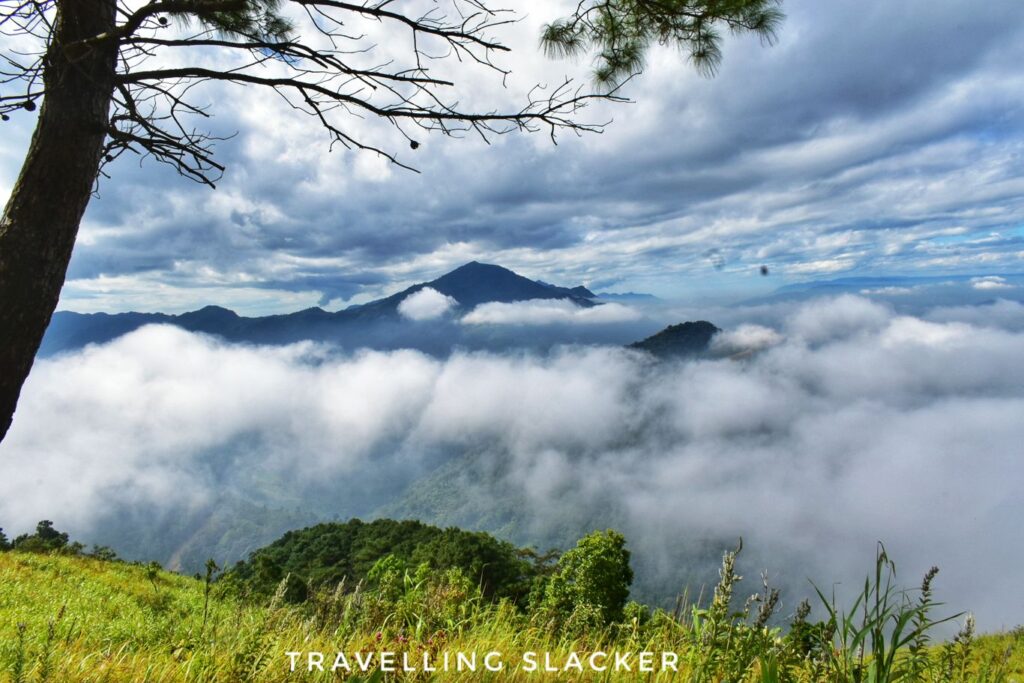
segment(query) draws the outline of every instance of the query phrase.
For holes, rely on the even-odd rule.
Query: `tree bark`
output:
[[[45,94],[36,126],[23,167],[0,220],[0,442],[8,432],[22,386],[27,377],[59,297],[83,213],[92,194],[100,166],[116,72],[118,45],[112,39],[69,54],[61,47],[114,30],[116,0],[59,0],[44,73]]]

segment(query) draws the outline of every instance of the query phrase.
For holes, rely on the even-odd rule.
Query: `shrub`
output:
[[[609,530],[602,532],[596,531],[579,540],[576,546],[568,551],[559,559],[554,573],[544,586],[538,612],[556,626],[562,626],[570,620],[577,623],[594,622],[605,625],[622,620],[633,576],[629,563],[630,553],[625,547],[625,537],[617,531]]]
[[[47,553],[56,552],[75,555],[83,552],[84,546],[77,542],[69,542],[69,537],[67,533],[58,531],[50,520],[42,520],[37,525],[35,534],[22,534],[15,538],[11,545],[12,549],[28,552]]]
[[[252,553],[247,561],[237,563],[230,573],[227,581],[259,598],[271,595],[286,575],[290,574],[303,581],[312,589],[333,589],[343,582],[351,588],[366,580],[377,586],[383,576],[383,568],[377,566],[382,559],[399,575],[406,569],[425,565],[432,571],[441,572],[457,568],[478,586],[487,598],[508,598],[517,604],[524,606],[536,569],[513,545],[481,532],[470,532],[454,528],[442,529],[413,521],[377,520],[367,523],[354,519],[346,523],[327,523],[287,533],[275,542]]]

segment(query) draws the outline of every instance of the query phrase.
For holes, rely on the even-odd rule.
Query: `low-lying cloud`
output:
[[[801,305],[771,325],[738,327],[724,339],[762,349],[754,355],[683,363],[657,363],[637,352],[611,347],[569,348],[542,356],[457,353],[443,361],[412,351],[340,355],[311,343],[268,349],[236,346],[166,327],[147,327],[104,346],[36,363],[10,434],[0,448],[0,523],[10,532],[20,532],[45,517],[85,538],[112,507],[185,505],[216,496],[227,485],[243,491],[252,472],[293,491],[333,481],[334,500],[343,500],[369,470],[385,468],[399,480],[401,472],[434,467],[446,458],[466,458],[468,476],[451,480],[460,502],[486,510],[497,505],[496,492],[515,497],[523,534],[549,539],[553,529],[614,524],[627,532],[641,574],[677,588],[715,569],[679,564],[679,551],[703,540],[746,540],[745,570],[752,577],[761,565],[790,588],[786,611],[810,578],[827,590],[835,579],[852,585],[868,571],[877,540],[884,540],[908,587],[933,563],[942,567],[935,589],[951,610],[974,609],[984,629],[1015,625],[1024,596],[1018,577],[1024,558],[1019,529],[1024,509],[1018,485],[1024,475],[1024,306],[1006,307],[985,325],[949,309],[930,318],[905,316],[859,297],[845,297]]]
[[[971,278],[971,284],[974,289],[983,290],[995,290],[1012,289],[1013,285],[1009,284],[1004,278],[997,276],[986,276]]]
[[[462,318],[462,323],[472,325],[541,325],[564,324],[609,324],[635,321],[642,317],[639,312],[630,307],[615,303],[606,303],[591,307],[581,307],[567,299],[539,300],[535,299],[508,303],[494,302],[479,305]]]
[[[442,317],[458,304],[457,300],[430,287],[425,287],[404,298],[398,306],[398,313],[413,321],[433,320]]]
[[[759,351],[781,343],[784,337],[774,329],[754,324],[744,324],[731,331],[723,331],[715,334],[711,341],[711,349],[718,353],[730,354]]]

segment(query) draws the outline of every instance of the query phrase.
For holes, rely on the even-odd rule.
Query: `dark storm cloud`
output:
[[[311,298],[353,295],[360,286],[391,278],[406,282],[432,278],[470,253],[570,283],[593,278],[627,285],[710,269],[702,254],[714,247],[728,254],[725,272],[771,260],[774,272],[799,278],[838,272],[889,272],[929,268],[984,273],[1019,261],[1021,237],[1011,229],[1024,221],[1024,103],[1018,66],[1024,58],[1024,7],[1013,0],[988,3],[982,13],[969,2],[831,3],[789,0],[779,44],[768,49],[749,39],[730,40],[719,77],[701,80],[669,50],[653,52],[647,74],[629,87],[636,104],[594,109],[590,120],[616,119],[603,136],[563,137],[556,149],[541,139],[514,135],[485,144],[473,138],[457,141],[424,136],[420,150],[402,155],[424,172],[418,176],[341,150],[328,153],[326,135],[310,120],[296,119],[271,95],[248,90],[209,88],[203,94],[215,107],[214,133],[239,135],[218,145],[217,156],[229,169],[216,192],[188,183],[156,163],[119,162],[92,207],[73,261],[66,307],[101,274],[131,291],[133,275],[147,273],[144,286],[195,276],[196,288],[217,279],[310,293]],[[508,36],[520,82],[551,81],[577,65],[546,62],[534,52],[536,24],[545,17],[531,17]],[[405,145],[385,125],[353,120],[354,131],[393,149]],[[333,274],[309,277],[310,268],[329,268]],[[948,242],[950,230],[959,230],[957,243]]]

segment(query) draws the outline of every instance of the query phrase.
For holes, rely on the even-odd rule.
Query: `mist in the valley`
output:
[[[234,345],[167,326],[148,326],[112,342],[37,362],[20,403],[12,431],[0,448],[0,523],[8,534],[24,532],[45,517],[77,538],[187,567],[206,549],[237,557],[289,528],[324,518],[392,514],[488,529],[520,543],[564,543],[593,528],[616,526],[628,534],[642,598],[667,601],[687,584],[694,593],[714,578],[716,559],[742,535],[745,547],[740,563],[750,592],[757,590],[761,568],[786,589],[784,611],[791,612],[812,581],[828,592],[837,580],[851,587],[871,569],[877,540],[883,540],[908,588],[934,563],[941,568],[935,589],[951,611],[974,610],[983,629],[1018,623],[1024,590],[1017,577],[1024,560],[1019,524],[1024,517],[1024,473],[1024,305],[1007,300],[983,306],[932,308],[912,317],[864,297],[844,296],[748,309],[748,319],[711,320],[726,330],[714,339],[714,359],[666,363],[618,346],[564,346],[549,352],[457,352],[442,359],[416,351],[340,352],[322,344],[303,343],[280,347]],[[499,308],[481,312],[480,330],[523,324],[522,312]],[[538,315],[559,325],[583,324],[550,307]]]

